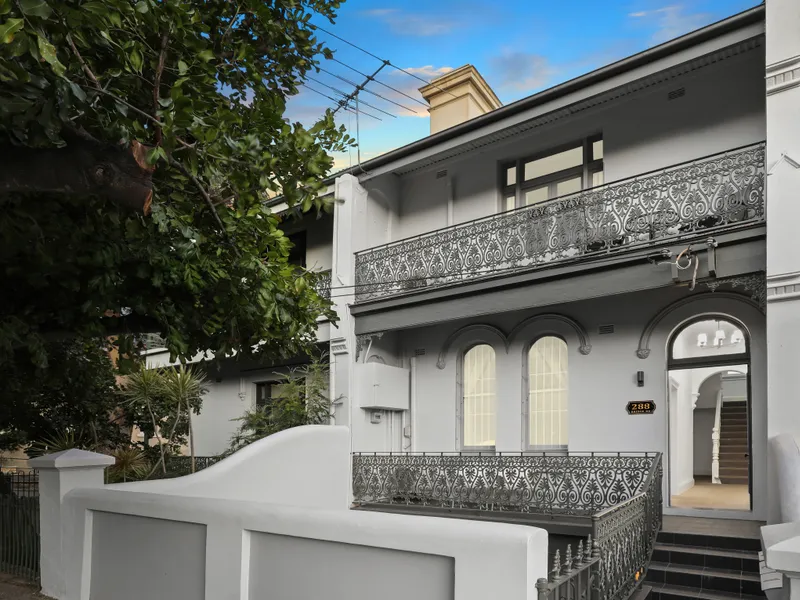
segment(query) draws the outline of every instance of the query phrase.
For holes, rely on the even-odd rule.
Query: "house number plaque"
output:
[[[640,414],[653,414],[656,408],[656,405],[654,401],[649,400],[647,401],[637,401],[629,402],[626,408],[627,412],[631,415]]]

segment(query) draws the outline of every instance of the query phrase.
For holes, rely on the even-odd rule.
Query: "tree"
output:
[[[229,453],[234,452],[264,437],[296,426],[326,424],[330,423],[332,402],[328,395],[329,381],[329,366],[323,357],[315,357],[309,364],[293,369],[287,374],[280,375],[280,382],[276,387],[277,394],[268,405],[247,412],[237,420],[241,423],[230,443]]]
[[[58,439],[71,440],[73,447],[91,448],[96,449],[114,446],[125,438],[116,413],[119,400],[114,370],[105,345],[95,340],[65,340],[49,343],[46,348],[51,360],[47,368],[34,365],[25,351],[15,353],[10,360],[0,361],[0,443],[0,449],[10,450],[36,442],[44,449],[63,445]]]
[[[207,392],[204,375],[182,366],[162,370],[148,369],[143,366],[137,371],[127,376],[122,391],[125,401],[123,406],[127,421],[136,425],[144,435],[144,449],[158,455],[148,477],[160,468],[163,474],[167,475],[167,464],[168,456],[175,453],[188,442],[190,443],[193,473],[195,460],[191,424],[191,413],[199,414],[202,406],[202,396]],[[156,438],[155,448],[151,450],[149,440]]]
[[[331,0],[0,0],[0,256],[6,289],[15,291],[0,298],[0,361],[24,348],[40,366],[47,362],[47,340],[150,332],[162,334],[172,355],[185,358],[209,349],[219,356],[288,356],[307,350],[314,340],[318,315],[335,318],[328,302],[313,291],[313,276],[287,263],[291,243],[282,231],[280,219],[263,206],[266,196],[282,193],[289,205],[305,210],[330,208],[319,197],[323,179],[333,166],[329,154],[352,142],[334,123],[330,110],[310,129],[283,120],[286,102],[321,55],[331,55],[314,36],[313,14],[332,21],[340,2]],[[131,337],[119,337],[122,354],[130,351]]]
[[[202,396],[209,391],[205,386],[206,380],[206,375],[181,365],[176,368],[165,370],[163,374],[163,390],[170,403],[177,407],[177,414],[180,419],[181,410],[185,408],[191,460],[191,472],[194,473],[196,469],[196,461],[194,441],[194,434],[192,424],[192,412],[198,414],[202,403]]]

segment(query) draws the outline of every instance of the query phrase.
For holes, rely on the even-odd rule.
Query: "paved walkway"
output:
[[[22,580],[20,580],[8,575],[0,574],[0,600],[49,600],[48,597],[42,595],[38,592],[39,587]]]

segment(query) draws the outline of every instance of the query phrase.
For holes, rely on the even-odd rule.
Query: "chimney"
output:
[[[430,133],[434,134],[499,108],[502,104],[493,91],[473,65],[466,65],[447,73],[418,90],[429,104],[430,122]]]

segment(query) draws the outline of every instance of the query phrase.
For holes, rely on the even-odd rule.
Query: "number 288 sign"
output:
[[[633,401],[628,403],[626,409],[629,415],[643,414],[653,414],[656,408],[655,402],[651,400],[645,401]]]

